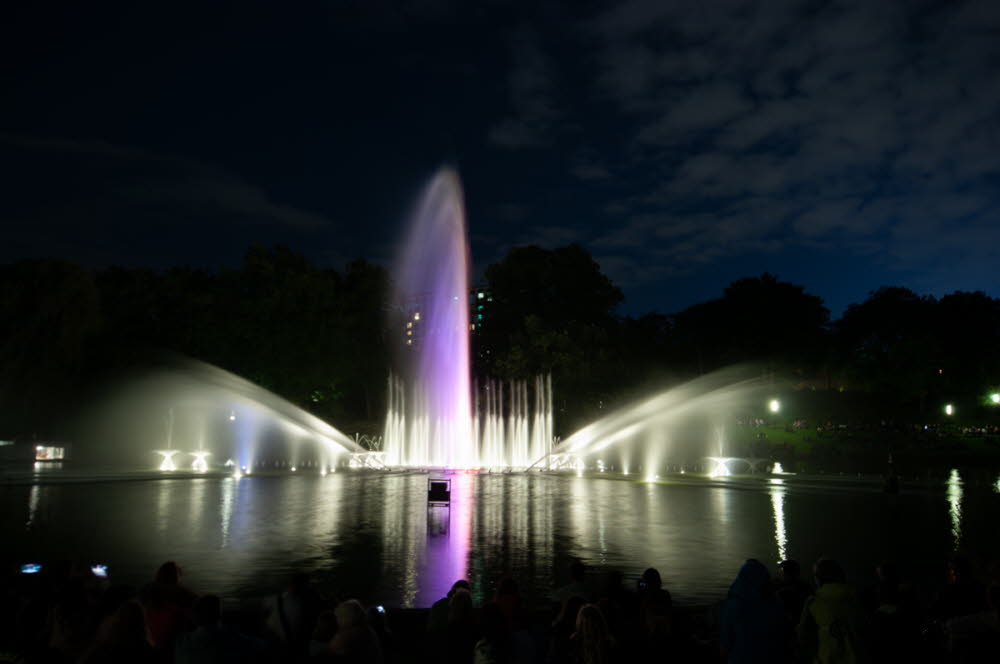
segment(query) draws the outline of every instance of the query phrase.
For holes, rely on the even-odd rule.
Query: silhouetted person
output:
[[[462,589],[471,592],[471,586],[467,580],[458,580],[453,585],[445,596],[432,604],[429,612],[427,629],[430,634],[436,634],[443,633],[447,626],[450,607],[450,599],[458,589]]]
[[[550,630],[549,647],[547,661],[551,664],[565,664],[572,661],[572,636],[576,629],[577,616],[581,608],[586,604],[586,600],[580,596],[571,596],[563,605]]]
[[[867,600],[868,610],[870,614],[872,655],[875,661],[914,661],[920,658],[921,642],[919,608],[916,598],[902,586],[896,565],[890,561],[883,561],[876,569],[877,581],[874,591]]]
[[[175,641],[174,660],[176,664],[219,664],[252,662],[259,650],[258,643],[221,624],[221,604],[219,598],[213,595],[207,595],[200,598],[195,602],[192,613],[195,626],[193,631],[180,634]]]
[[[586,569],[582,560],[578,559],[574,559],[569,567],[570,579],[570,583],[555,589],[551,596],[553,600],[558,601],[560,605],[564,604],[569,597],[576,596],[580,596],[589,599],[590,595],[586,587],[585,580]]]
[[[445,631],[444,645],[447,661],[451,664],[470,664],[473,660],[474,648],[479,638],[479,632],[475,621],[471,593],[463,588],[458,588],[449,600],[449,611],[447,627]]]
[[[993,586],[988,594],[991,605],[988,610],[969,614],[948,620],[945,626],[945,633],[947,637],[949,654],[952,662],[1000,662],[1000,586]]]
[[[295,573],[290,578],[286,590],[273,598],[268,608],[267,625],[271,633],[280,640],[287,652],[294,657],[302,656],[306,651],[315,626],[316,619],[322,608],[322,601],[310,585],[308,575],[304,573]]]
[[[592,604],[585,604],[579,611],[577,615],[576,628],[572,638],[574,659],[578,664],[608,664],[614,661],[613,657],[615,644],[603,616],[597,606]]]
[[[330,649],[330,644],[337,631],[337,621],[335,611],[326,609],[319,614],[308,648],[308,654],[311,661],[318,662],[331,661],[334,657]]]
[[[339,661],[344,662],[374,664],[380,664],[383,660],[377,636],[368,623],[366,612],[359,602],[352,599],[340,603],[335,610],[337,625],[337,631],[330,643],[330,650]]]
[[[512,660],[511,636],[507,619],[500,605],[494,601],[485,605],[482,609],[480,618],[482,636],[474,646],[474,664],[504,664]]]
[[[778,562],[779,574],[772,584],[774,589],[775,595],[783,607],[790,625],[796,626],[801,616],[805,601],[812,593],[812,587],[805,581],[801,579],[800,566],[797,561],[788,559]]]
[[[521,598],[517,582],[511,578],[504,578],[500,583],[495,594],[494,602],[502,612],[506,622],[506,626],[510,642],[510,656],[516,661],[532,661],[536,650],[534,641],[528,628],[529,622],[521,603]]]
[[[376,635],[381,649],[383,660],[386,664],[390,664],[396,659],[397,653],[397,645],[395,637],[390,628],[388,622],[388,618],[383,607],[379,606],[368,607],[367,613],[368,623]]]
[[[947,565],[947,585],[934,605],[931,610],[932,617],[939,621],[944,622],[950,619],[983,611],[988,608],[987,594],[984,586],[975,578],[970,560],[961,555],[954,555]]]
[[[510,578],[504,578],[500,583],[496,591],[494,598],[495,604],[500,608],[507,623],[508,629],[514,629],[515,622],[521,618],[520,613],[520,597],[517,584],[515,580]]]
[[[817,588],[815,594],[807,600],[797,631],[801,650],[808,662],[817,662],[823,664],[850,664],[867,661],[867,650],[863,633],[864,621],[854,589],[846,583],[846,576],[838,563],[828,559],[821,559],[815,564],[814,572]]]
[[[48,647],[69,661],[76,661],[88,647],[92,639],[94,626],[86,589],[82,580],[78,578],[70,578],[62,587],[56,596],[48,617]]]
[[[147,638],[147,628],[143,610],[138,603],[130,601],[123,604],[110,616],[100,626],[92,646],[80,661],[84,664],[131,664],[156,661],[156,655]]]
[[[673,632],[673,614],[672,604],[669,594],[660,589],[660,591],[648,593],[644,600],[641,612],[641,623],[640,646],[648,660],[660,658],[658,656],[676,649]]]
[[[174,561],[168,561],[160,566],[156,573],[153,582],[144,587],[140,593],[140,600],[145,610],[145,617],[151,644],[169,660],[172,655],[174,642],[177,636],[191,627],[189,612],[194,603],[196,596],[179,582],[183,571]]]
[[[748,559],[741,567],[729,591],[727,600],[723,604],[720,622],[720,649],[723,661],[736,663],[765,662],[781,662],[787,659],[785,644],[785,622],[783,610],[771,591],[769,574],[765,566],[755,559]]]

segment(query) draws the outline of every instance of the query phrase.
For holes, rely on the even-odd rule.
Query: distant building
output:
[[[402,332],[404,341],[407,346],[419,346],[423,338],[425,329],[423,325],[422,314],[427,299],[426,295],[417,295],[400,304],[400,309],[403,313],[403,327]],[[494,301],[488,287],[483,284],[470,288],[468,297],[469,307],[469,327],[470,335],[475,335],[488,323],[490,304]]]
[[[470,289],[469,297],[470,311],[469,320],[470,332],[474,335],[481,330],[484,326],[488,324],[491,305],[493,298],[491,292],[488,287],[484,285],[480,285]]]

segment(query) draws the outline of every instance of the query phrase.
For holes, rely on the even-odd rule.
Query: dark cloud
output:
[[[180,11],[168,20],[140,7],[133,22],[148,32],[121,30],[108,14],[78,13],[54,39],[50,17],[40,9],[31,30],[9,21],[3,44],[19,65],[2,124],[32,136],[101,137],[103,141],[49,141],[8,136],[0,142],[6,185],[4,256],[35,255],[59,243],[62,255],[160,265],[197,261],[220,264],[252,242],[284,242],[311,255],[390,257],[420,183],[443,162],[458,165],[467,184],[470,237],[478,270],[516,243],[583,244],[627,290],[626,308],[673,310],[721,290],[727,280],[767,270],[825,288],[833,310],[888,282],[934,293],[946,288],[984,289],[1000,295],[992,252],[1000,225],[1000,86],[991,83],[1000,69],[1000,4],[991,1],[721,0],[712,4],[655,0],[534,3],[376,0],[254,8],[235,16],[206,6],[196,18]]]
[[[510,41],[510,65],[507,81],[511,111],[492,126],[489,131],[489,139],[496,146],[507,149],[517,149],[539,147],[551,144],[553,126],[563,115],[556,103],[554,66],[549,57],[541,48],[537,35],[533,30],[522,28],[515,32]]]
[[[916,270],[925,288],[940,280],[969,287],[983,286],[970,276],[987,274],[996,237],[1000,139],[1000,86],[989,84],[1000,61],[1000,6],[994,3],[724,2],[700,9],[686,3],[632,0],[579,22],[579,34],[594,50],[592,82],[597,97],[613,105],[628,132],[630,164],[639,195],[628,193],[606,207],[626,216],[622,223],[592,236],[590,245],[603,252],[628,250],[629,254],[607,253],[603,261],[635,279],[661,279],[662,272],[634,267],[670,259],[673,271],[697,270],[702,263],[755,253],[826,247],[875,262],[900,274]]]
[[[8,257],[58,255],[75,256],[97,264],[123,261],[134,264],[170,265],[178,243],[200,244],[211,251],[227,245],[233,247],[237,256],[263,228],[296,235],[331,231],[335,225],[323,215],[273,200],[264,190],[223,169],[194,160],[92,140],[66,140],[0,134],[0,161],[10,189],[4,213],[9,234],[5,249]]]

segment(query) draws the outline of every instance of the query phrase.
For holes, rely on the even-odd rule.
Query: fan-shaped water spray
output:
[[[366,451],[347,436],[319,418],[245,379],[208,364],[192,360],[180,359],[120,386],[91,417],[79,450],[81,460],[102,466],[204,472],[215,466],[250,473],[255,467],[288,469],[298,467],[322,470],[332,467],[341,455]]]
[[[730,462],[737,460],[727,456],[726,422],[735,422],[737,415],[759,401],[764,386],[758,375],[749,378],[750,369],[735,367],[707,375],[665,391],[631,406],[619,410],[591,424],[568,437],[553,449],[552,456],[558,459],[573,458],[583,460],[601,453],[600,466],[608,466],[605,459],[614,458],[616,467],[626,473],[641,467],[647,479],[655,479],[662,466],[671,459],[686,461],[709,461],[709,474],[717,476],[731,474]]]

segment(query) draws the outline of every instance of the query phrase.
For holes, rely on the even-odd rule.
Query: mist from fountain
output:
[[[76,456],[85,464],[105,467],[154,468],[164,471],[207,472],[214,465],[235,474],[270,468],[315,468],[319,473],[335,466],[342,455],[365,451],[350,438],[314,415],[249,381],[212,365],[188,359],[174,359],[165,366],[119,386],[84,423]]]
[[[757,373],[746,367],[733,367],[709,374],[665,391],[631,406],[620,409],[567,437],[552,450],[552,458],[564,467],[580,468],[600,455],[597,466],[611,466],[605,459],[614,459],[615,465],[626,474],[641,468],[646,479],[653,480],[669,460],[682,464],[708,460],[710,476],[724,476],[730,474],[725,423],[732,422],[758,402],[766,387]]]

